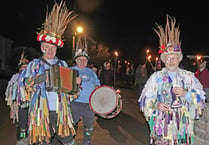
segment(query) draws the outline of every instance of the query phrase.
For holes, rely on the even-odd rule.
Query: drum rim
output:
[[[91,99],[94,92],[98,90],[98,89],[103,87],[107,87],[113,90],[116,95],[117,95],[117,92],[114,90],[115,89],[110,86],[106,85],[102,85],[98,87],[93,90],[89,98],[89,105],[92,111],[94,111],[96,114],[101,115],[99,114],[104,115],[106,115],[110,113],[116,108],[118,103],[118,99],[116,99],[116,103],[113,108],[109,111],[105,113],[101,113],[94,110],[91,104]]]

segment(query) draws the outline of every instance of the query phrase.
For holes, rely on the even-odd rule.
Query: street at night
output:
[[[122,102],[123,102],[122,106],[122,110],[119,115],[111,119],[105,119],[98,116],[97,115],[94,127],[95,129],[93,133],[92,144],[95,145],[149,145],[149,132],[148,127],[144,119],[143,114],[139,110],[138,103],[136,97],[137,92],[136,87],[132,87],[118,87],[121,91]],[[1,99],[0,112],[1,116],[0,125],[1,125],[0,136],[2,145],[16,145],[16,135],[15,126],[9,118],[9,108],[4,100],[4,96],[2,94]],[[78,145],[82,145],[82,133],[83,125],[81,121],[79,124],[78,133],[76,137],[76,141]],[[58,141],[55,140],[52,145],[59,145]]]
[[[1,141],[0,145],[18,145],[37,144],[46,145],[127,145],[172,144],[188,144],[209,145],[209,117],[209,73],[208,52],[209,39],[208,35],[209,27],[207,2],[191,2],[187,3],[180,1],[146,1],[140,2],[136,1],[102,0],[36,0],[32,1],[23,0],[19,1],[3,1],[1,10],[0,45],[0,134]],[[94,105],[106,113],[95,111],[91,102],[93,92],[95,95]],[[111,91],[104,90],[96,94],[96,90],[106,85]],[[72,134],[76,134],[74,141]],[[145,118],[149,121],[149,127]],[[98,96],[103,96],[98,100]],[[110,115],[115,117],[106,117]]]

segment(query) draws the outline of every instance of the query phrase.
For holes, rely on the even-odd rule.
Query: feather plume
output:
[[[28,58],[27,60],[25,54],[24,49],[22,53],[21,52],[21,57],[20,57],[18,65],[20,66],[21,65],[27,64],[28,62]]]
[[[175,24],[176,26],[176,19],[174,17],[170,17],[168,14],[167,17],[165,29],[160,25],[156,23],[157,27],[157,29],[153,28],[154,32],[155,31],[159,38],[160,50],[164,45],[167,46],[169,44],[171,44],[173,48],[174,47],[178,45],[180,45],[180,40],[179,42],[180,34],[179,26],[176,27]]]
[[[61,39],[63,38],[63,34],[68,25],[77,15],[72,16],[73,12],[74,11],[69,11],[69,10],[66,5],[66,3],[62,0],[59,5],[56,1],[50,13],[49,13],[47,8],[47,11],[45,21],[43,24],[41,29],[39,33],[37,34],[45,34],[56,37],[56,38]]]

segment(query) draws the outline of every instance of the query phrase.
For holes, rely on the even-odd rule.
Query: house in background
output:
[[[5,37],[0,35],[0,69],[1,71],[5,71],[11,68],[10,67],[10,66],[7,62],[8,59],[10,58],[12,49],[12,45],[13,41]]]
[[[11,57],[12,45],[13,41],[5,37],[0,35],[0,96],[3,96],[5,92],[8,82],[13,73],[11,70],[11,68],[8,62],[9,59],[13,59]]]

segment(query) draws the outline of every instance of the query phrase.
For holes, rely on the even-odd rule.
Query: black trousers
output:
[[[28,107],[24,108],[19,107],[18,113],[19,121],[17,123],[17,134],[16,136],[17,140],[21,139],[20,134],[22,131],[22,134],[24,129],[26,136],[29,134],[27,133],[28,127]]]
[[[57,135],[58,131],[57,122],[57,116],[56,111],[49,111],[49,118],[50,122],[49,126],[50,128],[51,138],[50,143],[43,142],[41,145],[46,145],[51,144],[54,138],[58,138],[56,139],[63,145],[71,142],[70,136],[62,137]]]

